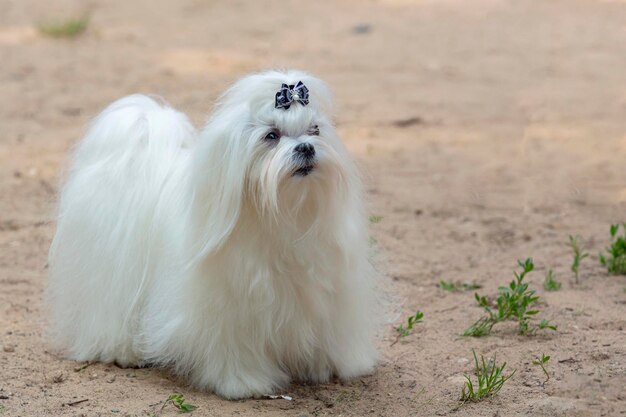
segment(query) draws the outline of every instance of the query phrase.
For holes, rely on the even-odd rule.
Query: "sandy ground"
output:
[[[177,415],[171,404],[160,410],[169,393],[182,392],[197,407],[196,416],[564,416],[626,416],[626,277],[610,277],[597,263],[597,254],[608,242],[608,224],[626,220],[626,3],[620,1],[538,0],[465,0],[227,1],[0,1],[0,346],[0,416],[56,416]],[[54,208],[59,175],[71,147],[90,118],[112,100],[136,91],[160,94],[200,125],[220,92],[246,72],[271,67],[298,67],[326,79],[336,95],[339,131],[365,173],[371,213],[384,216],[373,228],[395,324],[419,308],[426,317],[413,333],[395,345],[392,322],[380,332],[381,363],[373,376],[318,386],[291,385],[285,392],[294,400],[225,401],[211,394],[192,391],[160,369],[125,370],[97,363],[75,372],[79,364],[61,359],[48,350],[42,293],[46,282],[46,254],[54,229]],[[436,286],[440,279],[479,282],[483,294],[493,295],[510,280],[518,258],[533,257],[538,268],[528,279],[545,302],[541,315],[557,323],[559,330],[525,338],[515,334],[514,325],[497,327],[492,335],[479,340],[458,336],[481,313],[470,292],[449,293]],[[477,404],[459,404],[463,375],[472,373],[471,348],[487,355],[495,354],[517,372],[496,397]],[[92,16],[87,32],[75,40],[48,39],[36,34],[35,22],[84,14]],[[591,257],[582,262],[580,284],[574,284],[567,234],[579,234]],[[547,293],[540,288],[547,268],[553,268],[564,285],[560,292]],[[552,379],[542,386],[543,374],[531,361],[542,353],[553,355],[548,367]]]

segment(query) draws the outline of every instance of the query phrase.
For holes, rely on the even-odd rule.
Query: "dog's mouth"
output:
[[[294,171],[293,176],[306,176],[310,174],[314,169],[315,167],[315,163],[311,163],[300,167]]]

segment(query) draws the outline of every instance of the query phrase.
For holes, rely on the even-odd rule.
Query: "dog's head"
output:
[[[201,167],[196,183],[203,184],[200,197],[212,206],[210,210],[217,219],[226,215],[225,210],[238,217],[246,202],[261,215],[271,219],[294,223],[304,216],[312,217],[319,216],[322,210],[337,210],[336,204],[349,190],[356,174],[351,159],[336,132],[330,118],[331,106],[330,94],[323,82],[305,73],[296,71],[270,71],[248,76],[238,81],[222,96],[216,111],[207,124],[202,141],[203,148],[196,158],[196,165]],[[236,220],[229,216],[229,224]]]

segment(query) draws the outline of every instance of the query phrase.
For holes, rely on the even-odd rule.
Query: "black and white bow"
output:
[[[288,85],[283,83],[280,89],[276,94],[275,101],[275,108],[282,108],[286,110],[290,108],[291,104],[295,101],[303,105],[309,104],[309,91],[307,87],[299,80],[298,83],[294,85]]]

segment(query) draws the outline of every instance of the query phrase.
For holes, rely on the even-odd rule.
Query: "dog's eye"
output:
[[[278,131],[277,130],[273,130],[268,133],[267,134],[264,139],[270,141],[277,141],[280,139],[280,135]]]
[[[320,132],[319,127],[318,125],[315,125],[311,127],[308,132],[308,135],[315,136],[319,136]]]

